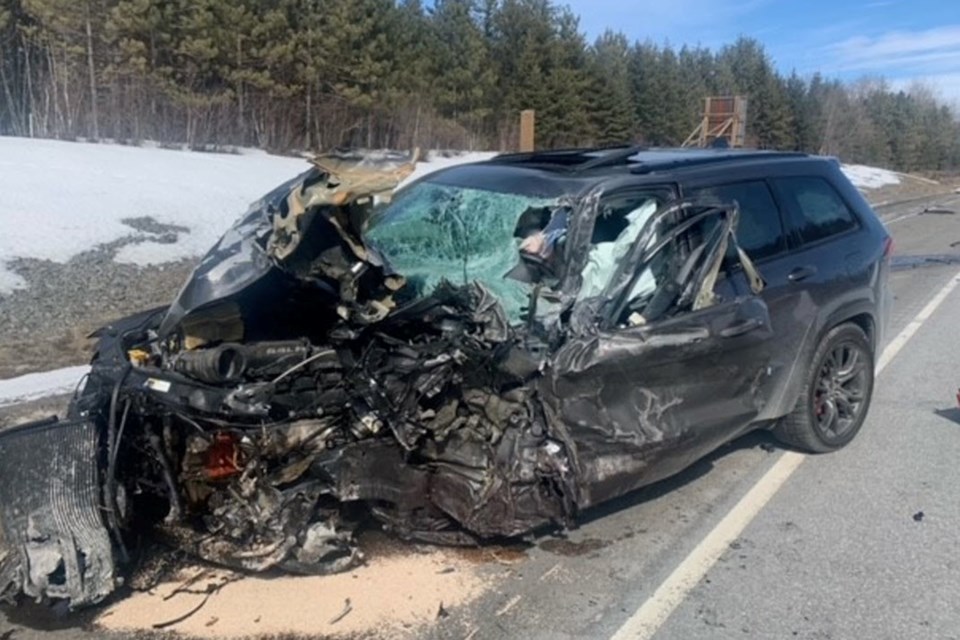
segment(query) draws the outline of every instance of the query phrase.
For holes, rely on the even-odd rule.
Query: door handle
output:
[[[792,282],[800,282],[816,274],[818,269],[814,266],[807,266],[797,267],[790,272],[787,279]]]
[[[729,338],[739,336],[761,327],[762,323],[760,319],[756,318],[750,318],[725,328],[720,331],[720,337]]]

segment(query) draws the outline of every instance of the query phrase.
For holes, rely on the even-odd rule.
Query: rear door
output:
[[[769,363],[771,380],[771,400],[758,418],[763,420],[775,418],[792,407],[789,395],[795,396],[792,381],[797,377],[801,359],[797,357],[807,343],[815,324],[816,304],[801,283],[805,278],[802,270],[807,261],[794,255],[801,241],[791,233],[786,211],[778,204],[772,185],[763,176],[735,181],[728,181],[686,190],[690,197],[713,198],[728,202],[735,202],[739,207],[740,217],[736,231],[738,243],[753,260],[766,283],[761,295],[767,306],[779,348]],[[728,259],[727,268],[731,281],[739,293],[746,294],[749,290],[746,278],[737,262]]]
[[[804,286],[819,307],[826,308],[843,295],[843,291],[850,288],[848,280],[863,257],[859,243],[851,241],[860,229],[860,222],[838,192],[828,180],[819,176],[797,176],[771,179],[771,183],[784,207],[789,231],[799,246],[787,264],[789,282]]]
[[[865,231],[860,220],[826,176],[812,174],[776,177],[769,180],[785,215],[788,233],[795,248],[779,262],[778,277],[786,279],[785,287],[803,319],[790,326],[786,317],[782,325],[791,332],[784,337],[797,352],[796,371],[783,391],[783,411],[791,410],[804,381],[804,373],[823,330],[837,322],[873,308],[871,281],[873,255],[865,251],[861,238]]]

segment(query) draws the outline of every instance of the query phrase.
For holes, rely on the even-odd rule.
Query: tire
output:
[[[803,389],[793,411],[782,419],[774,428],[773,433],[783,443],[809,453],[824,453],[838,450],[852,441],[861,428],[868,412],[874,384],[874,354],[869,339],[859,326],[852,324],[842,324],[830,330],[822,339],[813,357],[805,378]]]

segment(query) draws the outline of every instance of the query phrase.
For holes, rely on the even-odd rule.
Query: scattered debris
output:
[[[925,515],[923,511],[919,511],[912,516],[912,517],[915,522],[920,522],[924,520]]]
[[[557,573],[561,567],[561,563],[557,563],[550,569],[545,572],[538,580],[543,581]]]
[[[927,207],[920,213],[925,214],[938,214],[953,215],[957,212],[951,209],[940,207]]]
[[[776,451],[777,447],[773,444],[769,442],[762,442],[759,446],[764,452],[771,453]]]
[[[215,625],[219,620],[219,618],[214,616],[209,619],[205,624],[206,627],[211,627]]]
[[[329,621],[329,625],[333,625],[339,622],[352,612],[353,609],[350,598],[346,598],[345,601],[343,610],[337,615]]]
[[[213,593],[207,593],[203,598],[200,603],[186,613],[173,619],[164,622],[158,623],[152,625],[153,629],[160,630],[174,626],[189,619],[203,608],[207,603]]]
[[[442,600],[439,604],[437,612],[435,618],[438,619],[449,617],[449,612],[445,609]]]
[[[371,555],[364,564],[348,572],[322,576],[250,575],[223,588],[199,614],[171,629],[184,637],[212,640],[253,635],[267,637],[311,637],[324,632],[351,637],[394,637],[403,629],[414,629],[433,624],[439,601],[454,619],[458,610],[497,585],[502,576],[491,575],[461,556],[459,550],[442,548],[409,549],[401,542],[385,538],[372,548],[368,536],[361,538],[361,547]],[[153,597],[140,593],[111,603],[106,611],[115,613],[109,617],[99,616],[94,623],[104,635],[135,636],[137,630],[148,628],[158,620],[176,617],[200,597],[182,595],[167,602],[161,599],[183,581],[183,577],[162,583]],[[351,613],[331,627],[330,621],[343,612],[345,599],[350,597]],[[212,615],[220,620],[212,629],[204,625]],[[443,568],[455,567],[455,572],[439,573]]]
[[[206,569],[189,578],[172,591],[166,596],[162,597],[164,601],[169,600],[181,593],[185,593],[189,589],[197,583],[206,578],[211,576],[211,570]]]
[[[499,617],[504,615],[514,608],[522,599],[522,595],[518,594],[512,598],[502,607],[494,614]]]
[[[895,255],[891,259],[891,269],[895,271],[923,267],[944,265],[960,263],[960,254],[933,254],[931,255],[917,255],[913,256]]]
[[[580,542],[574,542],[565,538],[544,540],[539,546],[544,550],[559,555],[568,557],[585,555],[609,546],[610,542],[594,538],[587,538]]]
[[[191,590],[188,586],[195,584],[204,578],[210,576],[210,572],[204,570],[175,589],[166,597],[161,600],[166,601],[178,593],[204,596],[202,600],[196,607],[185,614],[169,621],[152,625],[154,629],[163,629],[177,625],[189,619],[204,607],[212,596],[218,593],[226,586],[243,578],[241,574],[226,574],[219,576],[218,582],[210,582],[203,591]]]

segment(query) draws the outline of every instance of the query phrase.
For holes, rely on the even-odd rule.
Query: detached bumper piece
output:
[[[68,600],[72,609],[99,603],[116,588],[115,565],[110,535],[102,517],[99,462],[102,457],[97,426],[89,421],[59,421],[51,420],[26,424],[0,433],[0,523],[3,535],[0,541],[0,598],[12,602],[20,593],[36,599],[51,598]]]

